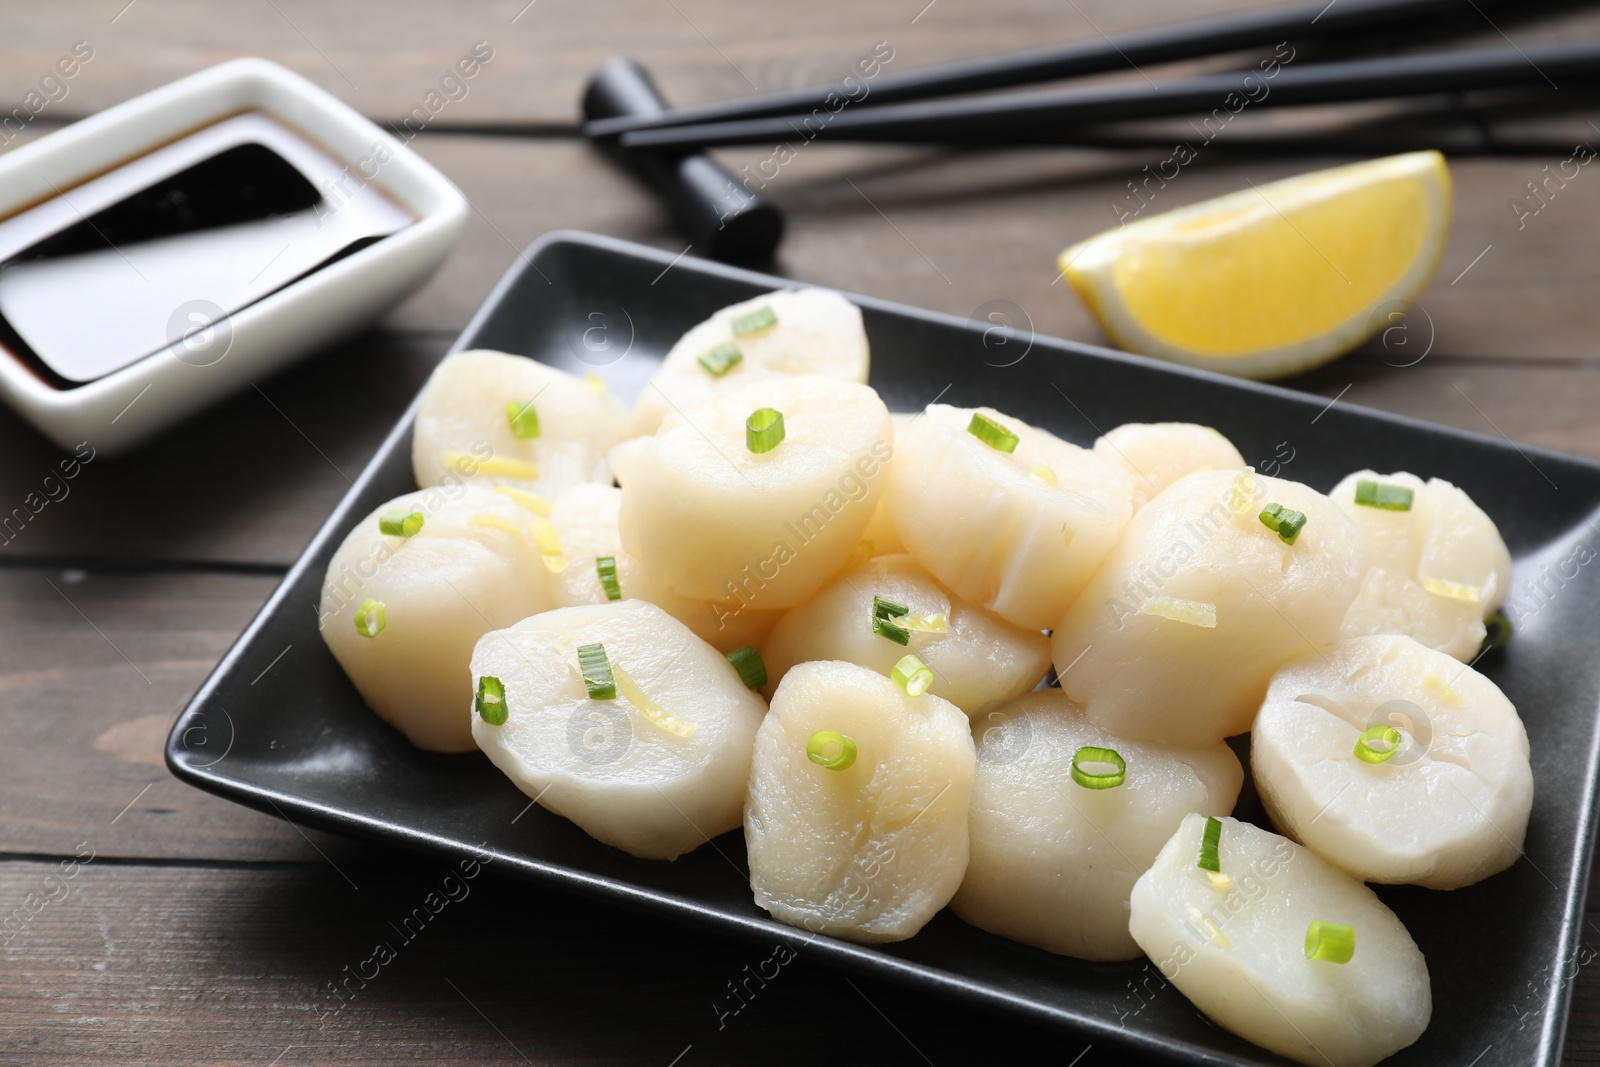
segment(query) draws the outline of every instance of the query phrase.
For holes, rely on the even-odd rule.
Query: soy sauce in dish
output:
[[[74,389],[170,347],[182,361],[203,368],[226,357],[217,335],[227,317],[415,222],[415,217],[379,191],[375,178],[360,175],[290,128],[261,113],[245,113],[198,130],[0,222],[0,348],[58,389]]]

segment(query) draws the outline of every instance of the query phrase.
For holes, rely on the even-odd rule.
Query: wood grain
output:
[[[0,1000],[8,1024],[0,1033],[0,1061],[90,1064],[574,1064],[797,1065],[829,1061],[884,1064],[1041,1063],[1098,1067],[1132,1062],[1119,1052],[1003,1017],[834,971],[811,961],[797,937],[794,955],[739,1008],[727,987],[759,969],[772,976],[772,948],[726,941],[496,876],[491,865],[467,880],[443,862],[354,847],[338,855],[338,871],[326,863],[270,868],[148,866],[108,861],[97,851],[105,830],[84,837],[97,856],[64,880],[59,864],[17,860],[0,864],[0,914],[22,913],[1,934]],[[1593,1029],[1600,1012],[1600,970],[1593,962],[1578,972],[1566,1064],[1592,1063],[1600,1048]],[[401,927],[432,891],[447,901],[429,921]],[[394,959],[379,968],[371,960],[378,944],[388,944]],[[1586,944],[1600,947],[1596,912],[1590,912]]]
[[[91,563],[106,560],[160,560],[284,567],[294,559],[409,404],[452,337],[417,333],[398,335],[379,332],[354,339],[282,375],[261,382],[125,458],[91,460],[60,490],[47,487],[43,479],[58,472],[63,453],[7,409],[0,408],[0,447],[7,459],[0,467],[0,515],[37,513],[0,533],[0,560],[50,559]]]
[[[911,68],[1053,41],[1070,41],[1193,16],[1194,9],[1176,0],[1150,0],[1135,7],[1106,0],[1081,0],[1077,11],[1043,0],[1008,0],[1004,5],[912,0],[873,4],[834,0],[797,4],[773,0],[730,5],[701,0],[481,0],[443,5],[411,0],[382,5],[286,0],[232,4],[225,19],[203,0],[90,0],[40,9],[12,8],[0,12],[0,34],[10,61],[0,73],[0,101],[20,100],[76,40],[90,41],[96,56],[69,84],[68,95],[45,112],[57,118],[87,114],[215,63],[247,54],[268,57],[298,72],[371,117],[397,120],[437,87],[438,78],[477,40],[487,41],[495,56],[467,86],[467,95],[440,110],[437,122],[512,121],[575,124],[581,86],[602,61],[620,53],[637,57],[655,73],[669,99],[683,104],[829,81],[844,76],[880,40],[891,42],[898,67]],[[1213,0],[1212,12],[1274,6],[1267,0]]]
[[[161,753],[177,713],[276,585],[273,578],[199,573],[107,574],[76,569],[8,568],[0,570],[0,785],[0,853],[68,855],[89,834],[105,855],[165,858],[296,860],[318,855],[308,839],[289,824],[238,807],[177,782],[166,769]],[[219,724],[214,736],[191,739],[221,753],[230,741]]]
[[[334,870],[326,863],[273,869],[157,867],[92,860],[63,881],[57,864],[17,861],[0,864],[0,905],[10,914],[34,894],[58,898],[0,935],[7,966],[0,968],[0,1062],[33,1062],[36,1055],[81,1064],[523,1064],[814,1064],[822,1054],[844,1062],[909,1064],[1070,1061],[1086,1048],[1080,1040],[841,974],[811,962],[798,939],[772,964],[774,948],[725,941],[498,877],[490,866],[471,879],[440,861],[349,849]],[[728,989],[759,969],[772,976],[741,1008]],[[1128,1062],[1097,1048],[1078,1067]],[[403,924],[436,893],[436,918]],[[388,944],[394,959],[381,967],[370,961],[378,944]],[[89,832],[90,845],[109,835]]]

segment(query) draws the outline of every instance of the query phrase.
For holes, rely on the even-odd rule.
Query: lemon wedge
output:
[[[1243,377],[1269,379],[1300,373],[1327,362],[1361,344],[1416,298],[1434,275],[1447,240],[1453,191],[1445,159],[1436,151],[1422,151],[1324,170],[1249,188],[1113,229],[1070,247],[1058,259],[1061,272],[1110,337],[1128,351]]]

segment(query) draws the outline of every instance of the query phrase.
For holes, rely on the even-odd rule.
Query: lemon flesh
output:
[[[1452,202],[1450,177],[1442,154],[1426,150],[1340,167],[1260,185],[1108,231],[1068,248],[1058,260],[1062,273],[1113,340],[1128,351],[1249,378],[1277,378],[1311,369],[1358,346],[1416,298],[1434,274],[1446,243]]]

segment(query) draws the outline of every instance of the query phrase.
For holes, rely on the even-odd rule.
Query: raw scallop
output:
[[[1519,858],[1534,795],[1527,737],[1518,713],[1495,684],[1468,666],[1402,635],[1354,638],[1292,662],[1275,674],[1252,732],[1252,768],[1264,805],[1279,829],[1366,882],[1418,884],[1436,889],[1453,889],[1472,884],[1511,865]],[[1402,737],[1393,755],[1378,763],[1364,761],[1353,752],[1361,732],[1375,726],[1394,726]]]
[[[470,751],[474,746],[464,708],[470,705],[473,689],[468,663],[479,636],[552,606],[539,541],[541,519],[498,492],[457,483],[410,493],[387,502],[355,525],[329,563],[318,614],[324,640],[370,707],[420,748],[446,752]],[[409,538],[381,533],[380,517],[388,512],[413,513],[425,516],[421,529]],[[382,628],[367,637],[357,630],[357,616],[368,599],[382,603]],[[370,633],[377,627],[377,614],[364,620]]]
[[[1134,959],[1141,951],[1128,932],[1129,893],[1189,812],[1221,816],[1232,811],[1243,781],[1243,769],[1227,744],[1182,749],[1127,740],[1089,722],[1059,689],[1046,689],[1022,697],[973,720],[979,749],[970,816],[971,850],[966,877],[950,906],[963,920],[993,933],[1065,955],[1101,961]],[[1078,785],[1069,774],[1076,751],[1085,746],[1114,749],[1126,762],[1126,780],[1114,788],[1092,789]]]
[[[1223,889],[1197,864],[1206,817],[1191,813],[1132,890],[1130,927],[1133,937],[1170,982],[1216,1023],[1249,1041],[1311,1067],[1368,1067],[1416,1041],[1430,1022],[1432,1002],[1427,963],[1403,924],[1366,886],[1308,850],[1270,832],[1230,818],[1221,819],[1220,874],[1232,882]],[[1354,953],[1345,964],[1305,957],[1305,940],[1314,919],[1354,927]]]
[[[1328,498],[1299,483],[1230,470],[1192,473],[1173,484],[1134,516],[1115,551],[1058,625],[1052,637],[1054,660],[1063,688],[1097,723],[1125,736],[1174,745],[1205,745],[1248,730],[1274,671],[1289,659],[1331,642],[1359,586],[1367,557],[1362,533]],[[1308,519],[1292,545],[1257,517],[1270,502],[1303,513]]]
[[[757,903],[776,918],[809,930],[863,942],[888,942],[911,937],[948,902],[962,880],[968,857],[968,808],[974,773],[974,750],[965,714],[931,693],[911,698],[887,677],[852,663],[817,661],[789,670],[757,735],[745,819],[751,886]],[[847,735],[857,748],[854,761],[842,771],[820,766],[807,756],[808,741],[821,730]]]
[[[672,859],[740,825],[754,735],[765,710],[762,699],[745,687],[728,660],[659,608],[641,601],[628,600],[602,605],[556,609],[482,636],[471,658],[472,678],[494,677],[502,684],[504,723],[493,726],[466,701],[460,711],[480,749],[525,793],[602,842],[647,859]],[[591,699],[581,671],[578,648],[600,643],[617,682],[614,699]]]

